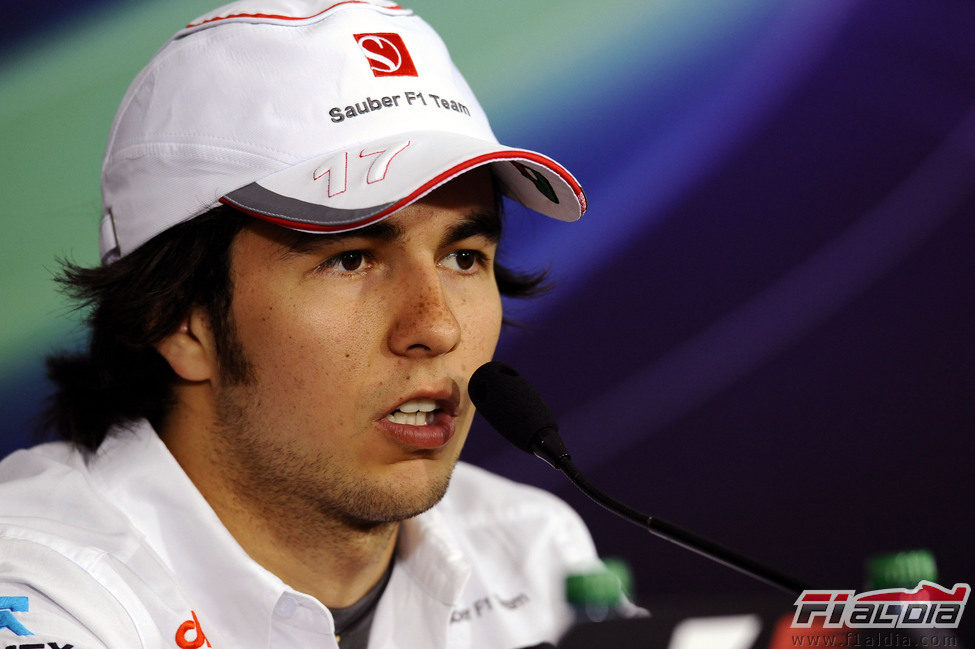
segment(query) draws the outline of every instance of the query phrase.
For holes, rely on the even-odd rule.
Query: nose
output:
[[[414,358],[432,357],[450,352],[460,343],[461,327],[452,309],[439,274],[435,268],[414,269],[398,282],[396,294],[391,297],[393,317],[389,334],[389,347],[394,354]]]

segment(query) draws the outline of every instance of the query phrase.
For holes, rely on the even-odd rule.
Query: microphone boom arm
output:
[[[571,461],[571,457],[567,453],[558,459],[555,465],[568,479],[594,501],[613,513],[639,526],[660,537],[745,574],[758,579],[782,590],[799,596],[808,587],[798,580],[733,551],[717,543],[693,533],[665,520],[638,511],[604,493],[589,482]]]
[[[490,361],[475,371],[468,385],[468,392],[476,407],[494,428],[509,441],[522,450],[535,455],[563,473],[579,488],[592,499],[610,511],[660,537],[797,596],[807,587],[797,580],[666,521],[640,512],[612,498],[598,489],[585,478],[574,464],[558,432],[558,427],[553,415],[532,385],[512,368],[497,361]]]

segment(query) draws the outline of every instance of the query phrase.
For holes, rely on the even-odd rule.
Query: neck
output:
[[[383,577],[394,553],[399,523],[387,523],[362,530],[319,513],[309,513],[301,526],[295,523],[303,517],[292,511],[257,511],[253,501],[236,497],[222,503],[215,497],[210,503],[229,531],[253,559],[297,590],[313,596],[330,608],[349,607],[360,599]]]
[[[329,608],[344,608],[357,602],[382,578],[393,556],[399,528],[399,522],[364,525],[322,509],[315,500],[265,484],[249,476],[252,471],[236,465],[226,447],[213,441],[222,437],[199,428],[199,418],[184,408],[175,408],[161,425],[160,437],[227,529],[249,556],[292,588],[315,597]]]

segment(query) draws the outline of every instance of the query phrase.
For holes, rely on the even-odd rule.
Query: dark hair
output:
[[[247,371],[246,361],[235,347],[236,339],[229,313],[233,290],[229,272],[231,242],[251,217],[222,205],[194,219],[172,227],[110,265],[87,268],[64,261],[63,273],[57,279],[67,294],[79,302],[79,307],[91,307],[87,319],[90,329],[88,353],[56,354],[47,358],[47,371],[56,388],[42,416],[38,433],[43,435],[54,432],[63,439],[95,451],[111,427],[144,418],[158,426],[172,404],[172,387],[180,379],[154,346],[178,328],[192,307],[203,307],[212,327],[221,369],[232,379],[240,379]],[[513,271],[495,261],[494,269],[500,293],[508,297],[529,297],[544,290],[545,272],[530,274]]]

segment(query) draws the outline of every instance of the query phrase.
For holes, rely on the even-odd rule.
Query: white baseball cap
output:
[[[353,229],[378,221],[473,167],[489,164],[504,194],[539,212],[564,221],[578,220],[587,207],[580,184],[560,164],[538,153],[499,145],[482,109],[434,30],[410,10],[382,0],[241,0],[200,17],[178,33],[160,49],[128,88],[111,128],[102,173],[103,215],[99,245],[103,263],[111,263],[165,230],[223,204],[280,225],[308,232],[335,232]]]

